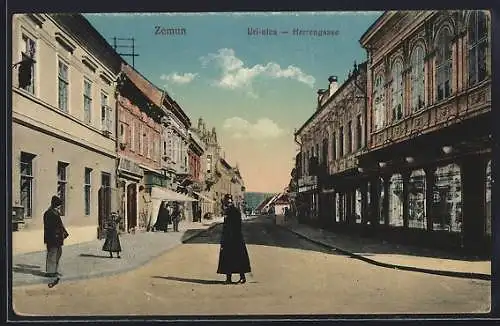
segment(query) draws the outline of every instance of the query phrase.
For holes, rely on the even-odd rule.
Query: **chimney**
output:
[[[317,108],[318,110],[321,106],[321,102],[323,95],[326,91],[325,89],[319,89],[317,92],[317,102],[318,102]]]
[[[338,87],[337,76],[331,76],[328,78],[329,84],[329,96],[331,96],[337,91]]]

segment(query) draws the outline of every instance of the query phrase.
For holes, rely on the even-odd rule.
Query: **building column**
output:
[[[366,224],[370,219],[369,218],[368,195],[368,186],[367,181],[363,181],[361,184],[360,188],[361,196],[361,214],[362,224]],[[372,224],[371,220],[369,224]]]
[[[378,225],[380,220],[380,178],[378,175],[376,178],[372,178],[370,182],[370,219],[372,224],[374,225]]]
[[[391,175],[384,175],[383,178],[384,196],[382,205],[383,207],[383,212],[382,212],[384,219],[384,223],[385,225],[389,225],[389,201],[390,181]]]
[[[404,228],[408,228],[409,224],[409,184],[410,172],[408,171],[403,171],[402,173],[403,185],[403,226]]]
[[[463,159],[460,163],[461,170],[462,190],[463,218],[462,223],[463,245],[467,248],[474,250],[480,248],[484,235],[484,229],[486,214],[486,206],[485,208],[486,196],[485,192],[486,186],[486,161],[483,157],[471,156]]]
[[[435,183],[435,173],[437,168],[434,166],[430,167],[424,169],[425,173],[425,192],[426,209],[425,214],[428,232],[433,230],[433,210],[434,200],[433,195]]]

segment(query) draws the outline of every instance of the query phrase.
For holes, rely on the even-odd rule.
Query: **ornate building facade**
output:
[[[402,241],[451,248],[464,248],[483,253],[490,251],[491,237],[491,70],[491,19],[487,11],[388,11],[383,14],[359,40],[368,53],[367,62],[358,68],[358,77],[353,79],[351,73],[347,83],[358,90],[350,104],[335,112],[335,107],[341,108],[346,98],[338,91],[328,96],[331,109],[325,109],[324,92],[319,93],[319,108],[295,135],[301,150],[295,172],[298,183],[298,216],[308,216],[307,220],[329,227],[364,230],[368,228],[380,236]]]

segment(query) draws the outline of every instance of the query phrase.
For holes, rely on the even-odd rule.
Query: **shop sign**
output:
[[[144,171],[143,170],[139,165],[132,161],[128,159],[124,158],[120,158],[119,161],[119,165],[118,169],[122,171],[127,172],[131,174],[142,176],[144,175]]]

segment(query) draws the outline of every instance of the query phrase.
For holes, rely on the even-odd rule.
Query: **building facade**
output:
[[[13,16],[12,53],[13,65],[29,58],[34,59],[29,84],[22,89],[19,78],[19,64],[12,69],[12,196],[13,206],[23,206],[25,219],[24,227],[14,234],[14,251],[18,242],[43,248],[43,213],[50,206],[51,196],[58,195],[63,201],[62,216],[70,234],[69,243],[93,240],[97,238],[104,217],[101,213],[104,206],[114,210],[118,204],[99,195],[102,189],[112,189],[115,183],[116,142],[115,117],[115,82],[119,73],[121,59],[95,29],[79,14],[21,14]]]
[[[298,183],[298,199],[301,207],[301,216],[308,216],[312,223],[329,227],[335,223],[361,223],[361,204],[360,191],[356,186],[361,182],[357,167],[357,159],[365,147],[366,91],[366,62],[359,65],[355,63],[353,69],[349,74],[347,80],[339,87],[335,75],[329,78],[329,89],[318,91],[318,108],[309,120],[295,133],[301,145],[301,151],[296,160],[300,159],[299,171],[294,172],[301,174]]]
[[[117,167],[118,185],[120,190],[121,203],[122,229],[129,231],[133,229],[148,229],[150,203],[149,195],[153,186],[166,187],[166,179],[161,170],[160,144],[162,131],[161,120],[164,115],[161,105],[162,93],[131,67],[124,64],[122,68],[122,73],[117,94],[118,129],[117,150],[119,158]]]
[[[368,151],[360,158],[360,166],[372,180],[369,184],[372,201],[370,213],[372,223],[393,235],[411,236],[432,243],[449,245],[483,251],[488,251],[491,240],[491,195],[489,190],[491,186],[491,95],[491,19],[487,11],[433,11],[395,12],[391,11],[383,14],[359,40],[368,53],[368,128],[367,139]]]
[[[435,247],[462,248],[478,253],[489,253],[491,249],[491,119],[491,26],[489,13],[485,11],[390,11],[384,13],[361,38],[360,42],[367,52],[365,92],[361,92],[350,105],[341,110],[342,116],[328,115],[326,110],[315,113],[296,135],[301,145],[299,183],[298,197],[302,206],[299,215],[308,216],[308,221],[321,221],[315,211],[326,207],[325,224],[329,227],[353,229],[363,231],[369,229],[376,235],[398,241],[422,244]],[[358,117],[364,104],[367,113],[361,115],[361,122],[349,125],[347,116]],[[326,187],[327,192],[331,189],[332,197],[321,200],[319,193]],[[327,157],[331,160],[326,179],[324,162]],[[343,99],[338,90],[333,97],[332,102]],[[362,85],[362,79],[355,78],[354,86]],[[321,149],[330,147],[331,151],[328,155]],[[355,133],[347,142],[352,129]]]

